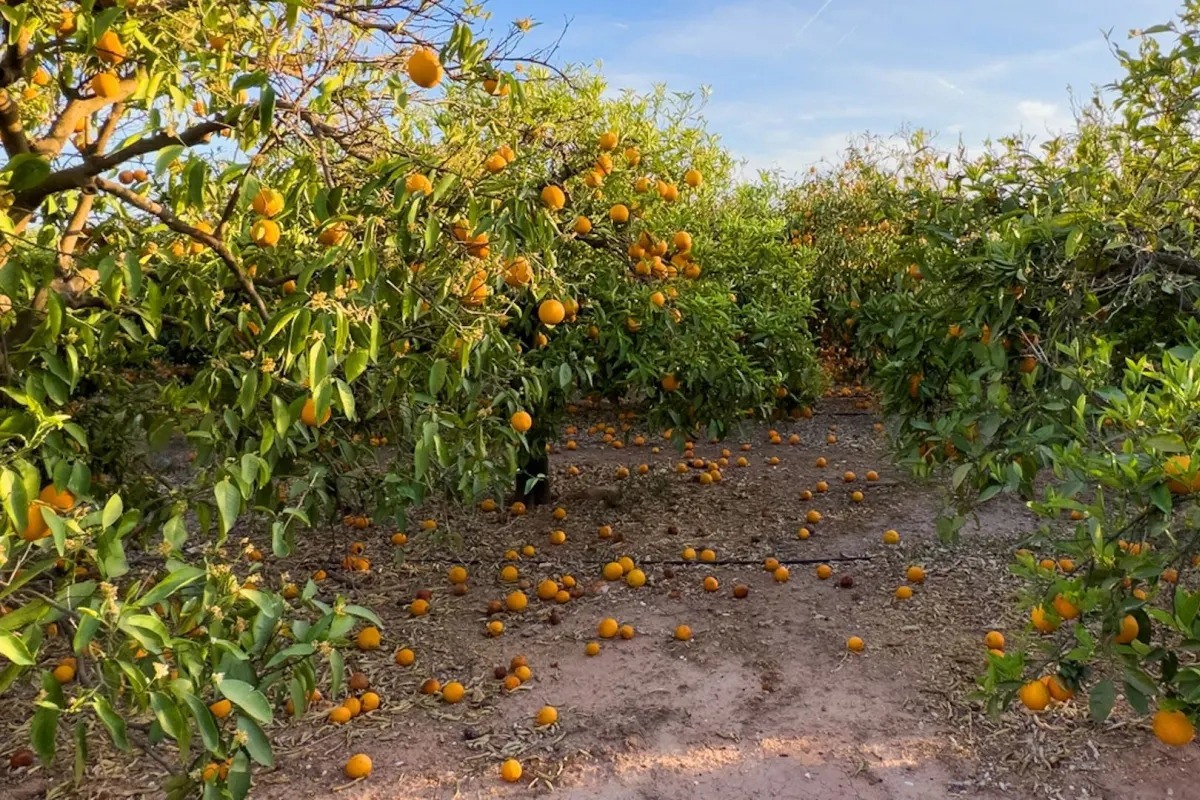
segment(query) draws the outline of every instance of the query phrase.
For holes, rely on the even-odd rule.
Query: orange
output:
[[[560,545],[566,542],[567,537],[565,531],[559,529],[555,529],[549,535],[549,540],[552,545]]]
[[[628,586],[634,588],[638,588],[645,585],[647,579],[645,573],[640,569],[633,568],[625,576],[625,580]]]
[[[538,726],[546,726],[554,724],[558,719],[558,713],[556,708],[547,704],[540,709],[534,718]]]
[[[396,652],[394,659],[396,663],[401,666],[411,666],[415,660],[415,655],[414,651],[408,648],[402,648]]]
[[[820,522],[823,517],[821,513],[815,510],[809,510],[806,514],[806,522],[810,524],[815,524]]]
[[[532,426],[532,418],[530,414],[524,411],[517,411],[510,417],[510,423],[513,429],[520,433],[524,433],[530,430]]]
[[[350,721],[352,715],[349,709],[340,705],[331,709],[327,716],[327,720],[333,724],[344,724]]]
[[[381,635],[378,629],[373,626],[368,626],[360,631],[356,638],[356,645],[361,650],[374,650],[379,648],[381,641]]]
[[[343,701],[342,706],[347,709],[352,717],[356,717],[361,713],[362,709],[361,701],[355,697],[349,697]]]
[[[717,559],[715,551],[711,549],[703,549],[699,555],[699,561],[707,563],[714,563]]]
[[[55,488],[53,484],[48,484],[40,490],[38,498],[41,502],[59,511],[64,512],[69,511],[74,507],[76,500],[72,493],[65,489],[60,491]]]
[[[510,514],[514,516],[523,516],[526,512],[526,507],[524,503],[516,500],[510,507]]]
[[[682,624],[677,626],[674,632],[674,638],[679,641],[689,641],[692,637],[692,632],[689,626]]]
[[[1195,729],[1193,724],[1183,712],[1177,710],[1173,711],[1158,709],[1154,715],[1152,723],[1153,732],[1158,739],[1165,744],[1177,747],[1186,745],[1193,741],[1195,734]]]
[[[573,227],[573,231],[578,235],[585,235],[591,232],[592,228],[592,222],[585,216],[581,215],[576,217]]]
[[[610,208],[609,215],[611,220],[617,224],[623,224],[627,223],[630,217],[630,212],[628,207],[623,204],[615,204]]]
[[[412,173],[405,178],[405,188],[408,193],[430,195],[433,193],[433,187],[431,182],[428,177],[419,173]]]
[[[1128,644],[1138,637],[1140,631],[1137,619],[1131,615],[1125,615],[1122,620],[1120,630],[1115,638],[1116,643],[1121,644]]]
[[[522,773],[522,768],[520,763],[516,759],[510,758],[502,762],[500,769],[500,776],[504,782],[514,783],[520,780]]]
[[[421,693],[428,695],[438,693],[441,689],[441,684],[436,678],[429,678],[423,682],[420,688]]]
[[[894,545],[900,543],[900,534],[894,530],[888,530],[883,535],[883,541],[885,544]]]
[[[609,130],[603,133],[599,138],[599,146],[601,150],[610,151],[616,148],[619,138],[618,134],[614,131]]]
[[[867,481],[871,482],[878,481],[879,477],[878,473],[872,470],[873,471],[869,471],[864,475]]]
[[[859,636],[850,636],[847,641],[847,649],[851,652],[862,652],[866,646],[864,642]]]
[[[543,205],[552,211],[557,211],[562,209],[565,205],[566,200],[565,195],[562,189],[556,186],[548,185],[542,189],[540,195]]]
[[[806,540],[811,537],[811,532],[808,528],[804,527],[797,528],[797,538],[801,540]]]
[[[703,588],[709,592],[716,592],[719,588],[718,580],[712,576],[706,576],[703,581]]]
[[[1080,609],[1064,596],[1060,594],[1055,597],[1053,601],[1053,606],[1056,612],[1062,619],[1067,620],[1074,619],[1079,616]]]
[[[559,588],[557,583],[547,578],[538,584],[536,591],[538,598],[544,600],[549,600],[553,599]]]
[[[427,614],[430,608],[429,602],[421,598],[419,598],[412,601],[409,608],[411,615],[415,617],[423,616]]]
[[[1045,709],[1051,701],[1050,689],[1041,680],[1026,682],[1018,692],[1019,699],[1026,708],[1033,711],[1040,711]]]
[[[212,714],[218,719],[224,719],[228,717],[232,710],[232,703],[227,699],[222,699],[210,704],[209,709]]]
[[[345,775],[349,778],[356,780],[365,778],[369,776],[372,770],[372,762],[369,756],[360,753],[352,756],[346,763],[344,769]]]
[[[252,201],[252,207],[255,213],[268,217],[274,217],[284,209],[284,197],[279,191],[263,186],[256,194]]]
[[[850,493],[850,498],[852,502],[859,503],[863,502],[864,496],[861,491],[854,491]]]
[[[597,625],[598,636],[603,639],[611,639],[618,633],[619,627],[618,622],[612,618],[605,618]]]
[[[628,624],[623,624],[618,630],[618,634],[622,639],[629,640],[634,638],[636,632],[633,626]]]
[[[854,472],[850,471],[846,471],[843,476],[844,482],[854,482],[857,476]]]
[[[924,570],[921,566],[913,565],[908,568],[906,572],[906,579],[910,582],[919,584],[924,582],[926,576]]]
[[[462,566],[454,566],[449,570],[448,575],[449,583],[457,585],[466,583],[468,579],[468,572],[466,568]]]
[[[499,620],[492,620],[487,623],[486,629],[488,635],[493,637],[500,636],[504,630],[504,623]]]
[[[95,46],[97,55],[101,61],[110,64],[117,65],[124,61],[127,51],[116,32],[109,28],[97,38]]]
[[[1060,622],[1049,617],[1044,607],[1040,606],[1036,606],[1031,611],[1031,619],[1032,623],[1036,629],[1043,633],[1049,633],[1053,632],[1059,628]]]
[[[895,591],[895,597],[898,599],[903,600],[911,598],[913,594],[912,588],[906,585],[901,585]]]
[[[328,422],[331,417],[332,412],[332,408],[327,408],[319,423],[316,418],[316,411],[315,400],[311,397],[306,399],[302,408],[300,417],[301,421],[305,426],[312,427],[318,427]]]
[[[455,681],[451,681],[442,688],[442,698],[444,702],[451,704],[455,704],[461,701],[465,695],[465,690],[461,683]]]
[[[602,570],[603,576],[606,580],[614,581],[620,579],[624,576],[625,572],[620,563],[614,561],[606,563]]]
[[[818,578],[824,580],[832,576],[832,568],[827,564],[821,564],[816,567],[816,574]]]
[[[116,97],[120,94],[120,80],[116,73],[110,72],[102,72],[93,76],[90,81],[90,85],[96,96],[102,99],[110,99]]]
[[[597,642],[588,642],[585,647],[585,655],[590,656],[596,656],[600,651],[600,644]]]
[[[546,299],[538,306],[538,315],[539,319],[543,324],[550,325],[556,325],[562,322],[566,314],[564,305],[559,301],[555,299]]]
[[[407,64],[407,74],[412,81],[419,86],[426,89],[435,87],[442,79],[444,71],[438,55],[433,49],[426,47],[418,47],[410,54]]]
[[[1051,696],[1055,701],[1064,702],[1070,699],[1074,696],[1074,691],[1070,688],[1056,675],[1047,676],[1043,679]]]
[[[515,591],[507,595],[505,602],[506,607],[511,611],[515,612],[519,612],[523,611],[527,608],[528,602],[527,596],[522,591]]]
[[[1200,470],[1193,470],[1190,455],[1177,455],[1169,458],[1164,467],[1164,472],[1168,479],[1168,489],[1175,494],[1182,495],[1200,492]]]
[[[685,547],[681,554],[681,559],[688,561],[694,561],[697,557],[697,553],[695,549],[691,547]]]
[[[773,572],[773,577],[776,583],[781,583],[785,582],[790,578],[790,573],[787,567],[783,566],[778,566]]]
[[[1005,646],[1005,639],[1002,633],[994,630],[988,632],[985,637],[985,645],[990,649],[1003,650]]]
[[[361,708],[363,712],[369,712],[378,709],[382,701],[377,693],[368,691],[363,694],[360,699],[361,703]]]
[[[513,669],[513,673],[523,682],[530,680],[532,676],[531,669],[526,664],[522,663]]]
[[[700,187],[703,182],[703,178],[702,174],[698,169],[688,169],[684,176],[684,181],[689,187],[696,188]]]

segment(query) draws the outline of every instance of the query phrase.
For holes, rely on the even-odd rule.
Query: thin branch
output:
[[[216,253],[236,277],[242,288],[255,304],[263,321],[269,319],[269,313],[252,280],[225,243],[212,234],[203,231],[178,219],[169,209],[142,196],[116,182],[97,177],[94,182],[97,188],[161,220],[170,228],[206,245]]]
[[[9,92],[0,90],[0,142],[10,158],[16,155],[30,152],[29,143],[20,119],[18,107]]]

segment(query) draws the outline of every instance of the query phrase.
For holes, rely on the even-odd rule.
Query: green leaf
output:
[[[221,743],[219,731],[214,716],[205,704],[188,689],[184,689],[176,692],[188,707],[200,733],[201,740],[208,752],[213,753],[218,752]]]
[[[1089,713],[1093,720],[1097,722],[1104,722],[1111,713],[1115,702],[1116,694],[1115,686],[1111,680],[1104,680],[1093,687],[1089,695],[1088,703]]]
[[[182,145],[171,145],[161,149],[155,163],[155,173],[160,176],[165,172],[171,163],[178,159],[185,149]]]
[[[331,678],[330,689],[330,696],[335,697],[340,696],[344,675],[344,660],[340,650],[332,649],[329,653],[329,661]]]
[[[50,176],[52,169],[50,162],[45,158],[33,154],[23,153],[15,156],[8,161],[2,171],[9,173],[8,184],[9,191],[18,192],[39,185]]]
[[[99,718],[106,728],[113,743],[118,749],[127,752],[131,749],[127,737],[125,720],[115,712],[108,700],[101,695],[97,695],[92,704]]]
[[[33,748],[44,764],[49,765],[54,758],[57,727],[60,709],[51,705],[40,704],[34,713],[31,728],[31,737]]]
[[[272,87],[269,84],[260,91],[260,99],[259,112],[261,131],[264,135],[270,132],[273,123],[276,103],[276,96]]]
[[[222,527],[222,534],[227,534],[236,521],[240,511],[242,499],[240,492],[227,477],[213,487]]]
[[[344,364],[344,369],[347,382],[352,382],[366,370],[369,362],[369,354],[367,350],[363,349],[355,349],[349,353]]]
[[[102,513],[101,523],[104,528],[111,528],[121,516],[124,510],[123,505],[123,501],[119,494],[114,494],[106,503]]]
[[[268,768],[274,766],[273,752],[269,741],[262,729],[252,719],[239,715],[236,728],[246,736],[246,750],[254,761]]]
[[[246,682],[229,678],[222,679],[217,687],[219,692],[256,721],[266,724],[272,721],[272,713],[269,703],[263,694]]]
[[[350,604],[344,607],[345,613],[364,619],[370,622],[381,629],[384,627],[379,617],[370,609],[363,606]]]
[[[448,367],[448,363],[442,359],[433,364],[429,376],[429,388],[430,394],[436,396],[443,387],[447,373]]]
[[[26,666],[30,666],[36,663],[23,641],[12,633],[0,633],[0,654],[15,664]]]
[[[135,602],[136,607],[145,607],[152,606],[173,595],[181,588],[206,576],[205,570],[189,565],[181,565],[172,570],[166,578],[161,581]]]

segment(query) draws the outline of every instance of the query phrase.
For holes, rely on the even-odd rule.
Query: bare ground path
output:
[[[351,576],[330,565],[327,537],[274,569],[299,577],[323,566],[331,573],[324,593],[345,592],[379,612],[385,624],[383,649],[348,656],[383,698],[382,708],[339,727],[324,722],[327,705],[276,726],[278,766],[257,774],[253,796],[271,799],[341,798],[382,800],[542,796],[658,800],[741,797],[899,800],[923,798],[1200,798],[1195,746],[1172,752],[1155,742],[1142,722],[1119,711],[1109,723],[1096,727],[1074,700],[1037,718],[1016,710],[989,720],[965,699],[984,663],[983,634],[996,627],[1013,641],[1026,635],[1006,565],[1028,520],[1019,504],[996,504],[952,547],[939,544],[932,528],[939,495],[891,470],[874,418],[849,401],[828,400],[813,419],[776,425],[785,443],[769,445],[766,426],[751,427],[733,442],[696,445],[697,456],[715,460],[725,446],[750,464],[723,468],[723,481],[705,487],[674,471],[681,457],[657,435],[618,451],[580,429],[577,450],[556,449],[557,491],[569,516],[557,523],[548,506],[517,519],[460,508],[428,508],[439,527],[432,533],[411,532],[404,559],[393,560],[389,529],[356,532],[375,564],[369,575]],[[53,796],[150,797],[151,761],[106,754],[83,789]],[[497,579],[506,548],[537,547],[517,562],[531,598],[529,611],[506,615],[503,636],[485,637],[486,604],[512,588]],[[39,768],[0,776],[0,797],[43,797],[54,782]],[[638,589],[600,579],[601,565],[627,553],[647,572],[648,584]],[[536,582],[567,574],[577,578],[580,596],[564,604],[536,600]],[[595,658],[583,652],[605,616],[636,627],[634,639],[606,641]],[[464,682],[465,702],[450,706],[417,690],[428,677]],[[492,672],[519,654],[526,658],[534,677],[508,694]],[[371,755],[375,773],[365,782],[349,786],[340,769],[353,751]],[[893,597],[909,564],[923,564],[929,576],[908,601]],[[445,572],[456,558],[472,565],[466,595],[451,595]],[[508,755],[521,759],[526,774],[518,784],[501,783],[497,765]],[[404,607],[423,588],[433,592],[432,613],[412,619]],[[532,717],[544,703],[558,707],[560,722],[548,729],[535,728]],[[715,550],[715,564],[679,563],[685,546]],[[788,582],[778,583],[761,565],[770,556],[790,566]],[[601,485],[619,487],[615,508],[582,490]],[[795,534],[810,508],[824,515],[806,541]],[[399,668],[391,657],[399,645],[415,649],[416,664]],[[679,623],[692,627],[694,640],[680,643],[670,635]],[[856,656],[845,649],[848,636],[862,636],[867,649]],[[799,496],[822,479],[830,488],[806,503]],[[27,722],[7,720],[10,743],[24,734]],[[834,567],[832,579],[818,580],[813,565],[822,560]],[[554,527],[567,531],[568,542],[553,547],[546,538]],[[880,539],[887,528],[901,532],[901,544],[887,547]],[[613,480],[618,464],[634,470],[628,480]],[[701,587],[706,575],[719,580],[716,593]],[[738,582],[750,589],[745,600],[731,596]],[[612,526],[612,539],[597,536],[601,525]]]

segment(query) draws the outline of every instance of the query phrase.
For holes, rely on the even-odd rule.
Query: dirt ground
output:
[[[750,464],[723,468],[724,480],[705,487],[674,471],[681,456],[658,435],[618,451],[585,430],[593,418],[581,417],[574,452],[557,444],[555,494],[568,517],[557,523],[546,506],[519,518],[450,506],[419,510],[438,522],[432,533],[412,525],[402,552],[390,545],[391,529],[337,533],[339,554],[353,538],[365,542],[374,569],[365,575],[346,574],[331,563],[327,536],[285,563],[270,566],[297,579],[322,566],[331,573],[322,594],[344,593],[376,610],[385,624],[382,649],[348,656],[349,665],[368,674],[383,707],[339,727],[324,722],[330,703],[273,726],[278,766],[257,772],[252,797],[271,799],[423,800],[541,796],[654,800],[721,798],[854,798],[864,800],[935,798],[1200,798],[1196,746],[1171,751],[1153,740],[1145,723],[1121,707],[1104,726],[1088,721],[1085,704],[1074,700],[1038,716],[1015,710],[991,720],[966,698],[984,665],[983,633],[998,628],[1014,643],[1029,635],[1014,602],[1017,584],[1005,568],[1029,521],[1018,503],[994,503],[954,546],[939,544],[932,525],[941,500],[936,489],[915,484],[890,467],[875,417],[848,399],[829,399],[812,419],[776,424],[784,443],[770,445],[766,426],[753,426],[724,444],[696,443],[697,457],[716,460],[725,446]],[[40,768],[0,773],[0,797],[156,797],[154,761],[104,753],[80,791],[61,786],[69,769],[50,775]],[[506,549],[533,543],[538,554],[516,561],[532,602],[523,614],[500,614],[507,628],[500,637],[485,637],[486,604],[514,587],[498,580]],[[536,600],[536,582],[569,574],[577,579],[583,595],[561,605]],[[649,577],[638,589],[600,578],[602,564],[628,554]],[[597,657],[583,653],[605,616],[636,627],[635,638],[604,641]],[[526,657],[534,677],[510,694],[492,672],[518,655]],[[417,690],[429,676],[465,684],[467,699],[453,706]],[[367,753],[375,765],[370,779],[351,785],[340,770],[353,752]],[[893,597],[910,564],[923,564],[929,576],[908,601]],[[469,591],[452,596],[446,570],[458,562],[470,567]],[[431,614],[414,619],[405,608],[421,589],[433,591]],[[524,764],[521,783],[501,783],[497,768],[509,756]],[[27,733],[27,721],[10,720],[1,732],[9,749]],[[715,564],[681,561],[685,546],[715,550]],[[533,716],[544,703],[558,707],[558,724],[538,729]],[[770,556],[790,567],[790,579],[780,584],[761,565]],[[806,541],[796,535],[809,508],[824,515]],[[402,645],[415,650],[416,664],[400,668],[392,655]],[[799,494],[824,478],[830,490],[805,503]],[[615,488],[615,508],[587,488]],[[689,643],[671,637],[679,623],[695,632]],[[867,643],[861,655],[846,652],[852,634]],[[882,544],[887,528],[901,532],[900,545]],[[568,532],[565,545],[547,542],[555,527]],[[717,592],[704,591],[701,580],[710,574],[720,582]],[[816,563],[832,565],[832,579],[817,579]],[[738,582],[750,589],[745,600],[731,596]],[[634,471],[626,480],[614,479],[619,464]],[[612,526],[612,539],[597,536],[601,525]],[[842,479],[847,469],[859,476],[851,486]],[[598,417],[616,425],[612,410]]]

